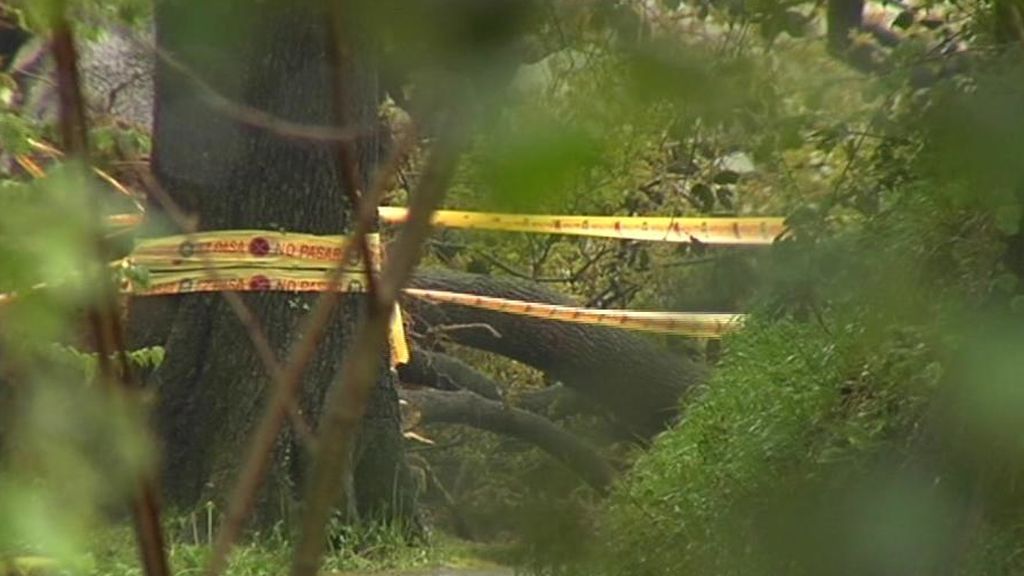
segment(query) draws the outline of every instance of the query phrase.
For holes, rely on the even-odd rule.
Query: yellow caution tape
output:
[[[140,296],[151,296],[215,291],[364,292],[367,287],[367,271],[357,250],[352,250],[338,278],[332,281],[333,270],[344,253],[345,237],[248,230],[206,232],[140,240],[125,264],[144,266],[149,272],[146,286],[128,284],[124,290]],[[390,325],[391,354],[392,366],[408,363],[409,355],[401,310],[396,303]],[[373,270],[380,269],[380,235],[371,234],[366,236],[373,260]]]
[[[687,243],[695,240],[707,244],[746,245],[769,245],[785,231],[784,219],[776,217],[748,218],[581,216],[525,215],[440,210],[434,213],[432,223],[437,226],[453,228],[577,235],[637,240]],[[379,207],[379,216],[385,223],[400,224],[407,219],[407,209],[398,207]]]
[[[149,273],[145,283],[129,280],[121,287],[122,292],[139,296],[154,296],[218,291],[357,292],[365,292],[367,287],[367,272],[357,250],[333,283],[331,277],[343,250],[345,236],[322,236],[250,230],[209,232],[140,240],[129,257],[113,263],[115,267],[144,266]],[[400,307],[396,304],[391,318],[390,331],[392,366],[408,363],[410,356]],[[371,234],[366,236],[374,262],[374,269],[379,269],[380,249],[379,235]],[[18,298],[16,293],[0,294],[0,306]],[[44,284],[32,289],[43,289]]]
[[[345,237],[249,230],[207,232],[138,240],[130,257],[131,261],[152,270],[177,270],[232,266],[263,267],[277,269],[329,270],[335,268],[344,252]],[[345,266],[355,269],[363,269],[360,250],[352,250]],[[379,235],[371,234],[366,236],[371,255],[379,255]],[[374,270],[379,269],[379,256],[372,262]]]
[[[140,213],[138,214],[116,214],[107,216],[107,225],[110,227],[120,229],[130,229],[141,225],[144,219],[144,215]]]
[[[366,291],[366,272],[344,270],[336,282],[331,282],[332,271],[298,270],[281,270],[253,267],[243,268],[220,268],[151,273],[146,287],[128,285],[124,291],[140,296],[152,296],[219,291],[260,291],[323,292],[331,290],[349,293]],[[404,323],[400,307],[396,304],[391,319],[389,336],[392,367],[409,362],[410,354],[404,330]]]
[[[528,302],[492,297],[435,290],[407,288],[405,293],[430,301],[468,306],[495,311],[566,322],[608,326],[626,329],[656,332],[706,338],[717,338],[740,327],[744,319],[744,315],[716,313],[691,313],[595,309]]]
[[[409,363],[410,352],[405,331],[403,314],[401,308],[396,301],[392,315],[389,335],[391,355],[391,367]]]
[[[633,240],[681,243],[697,242],[721,245],[769,245],[786,231],[783,217],[654,217],[525,215],[440,210],[433,214],[432,225],[451,228],[575,235]],[[143,219],[143,214],[117,214],[108,217],[108,225],[117,228],[130,228],[140,225]],[[400,207],[379,207],[378,212],[383,223],[400,224],[407,219],[407,209]]]
[[[333,291],[349,293],[366,291],[366,271],[343,271],[338,281],[332,285],[330,271],[298,270],[279,270],[254,267],[185,270],[174,272],[151,272],[146,286],[130,285],[125,291],[138,296],[152,296],[204,292],[227,291],[253,292],[268,291],[305,292],[320,292]]]

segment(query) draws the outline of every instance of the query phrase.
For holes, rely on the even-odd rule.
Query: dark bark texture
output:
[[[489,378],[458,359],[446,354],[415,348],[411,351],[409,362],[398,367],[398,374],[401,381],[442,390],[468,390],[490,400],[501,400],[503,395],[500,386]]]
[[[429,389],[403,389],[401,395],[419,410],[422,424],[438,423],[461,424],[520,439],[540,448],[567,466],[598,492],[606,492],[614,477],[614,471],[594,448],[576,436],[560,428],[548,420],[536,414],[508,406],[500,402],[487,399],[466,390],[448,392]]]
[[[555,384],[547,387],[518,394],[515,399],[516,406],[529,411],[544,415],[550,419],[557,420],[580,414],[601,414],[601,408],[579,392],[560,384]]]
[[[560,419],[579,414],[601,415],[603,410],[578,392],[557,383],[543,388],[522,392],[508,398],[504,387],[490,377],[456,358],[443,353],[412,348],[409,363],[397,367],[400,382],[446,391],[467,390],[491,400],[511,402],[515,407],[539,414],[550,419]]]
[[[179,204],[199,218],[200,229],[265,229],[336,235],[348,230],[352,211],[338,177],[334,149],[328,144],[289,139],[232,120],[208,107],[195,83],[163,64],[157,66],[153,168],[160,183]],[[197,294],[135,301],[134,345],[156,343],[166,334],[167,359],[156,375],[159,387],[158,425],[164,445],[163,483],[171,502],[187,508],[208,497],[219,501],[232,484],[249,436],[274,384],[259,361],[243,326],[218,294]],[[295,122],[324,125],[334,124],[327,16],[318,3],[277,0],[255,4],[244,0],[168,0],[156,4],[157,43],[229,99]],[[413,509],[401,439],[395,377],[385,368],[377,382],[363,426],[355,478],[356,499],[362,514],[411,513]],[[330,322],[316,356],[305,374],[298,402],[307,421],[316,426],[326,390],[336,376],[346,344],[365,299],[360,295],[346,295]],[[287,430],[278,441],[274,465],[257,512],[261,523],[286,518],[309,461],[293,431]],[[280,293],[249,293],[241,295],[258,317],[280,359],[301,336],[295,330],[316,295]],[[349,120],[373,125],[379,92],[371,58],[357,52],[355,69],[345,70]],[[371,173],[377,161],[377,141],[368,135],[356,144],[363,175]]]
[[[418,332],[426,332],[431,326],[485,324],[490,328],[463,328],[445,332],[446,337],[460,344],[502,355],[538,369],[601,406],[618,422],[640,438],[648,438],[665,428],[677,412],[681,394],[691,386],[705,380],[706,367],[660,349],[642,335],[608,327],[575,324],[531,318],[455,305],[429,303],[412,297],[405,297],[402,303],[413,319]],[[564,297],[528,282],[449,271],[421,269],[410,284],[417,288],[446,290],[546,303],[575,304]]]

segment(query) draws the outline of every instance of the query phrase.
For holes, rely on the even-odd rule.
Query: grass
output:
[[[489,547],[465,542],[442,535],[431,534],[421,540],[412,542],[402,534],[400,529],[379,524],[373,524],[357,529],[336,530],[323,567],[324,573],[368,573],[426,569],[439,567],[483,569],[499,565],[492,560],[498,558]],[[264,534],[258,534],[247,543],[236,547],[225,576],[257,576],[286,574],[290,571],[291,545],[283,530],[278,529]],[[133,532],[127,525],[109,528],[96,535],[89,555],[81,564],[91,576],[143,576]],[[187,529],[169,538],[168,553],[173,575],[182,576],[202,574],[210,553],[209,542],[197,542],[192,531]],[[51,574],[65,572],[50,559],[22,555],[16,560],[0,562],[0,576],[22,576]],[[189,528],[192,522],[186,519],[167,522],[168,527],[179,525]]]

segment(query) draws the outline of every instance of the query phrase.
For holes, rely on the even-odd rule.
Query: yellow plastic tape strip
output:
[[[129,229],[137,227],[144,221],[144,214],[115,214],[107,216],[107,223],[109,227],[120,229]]]
[[[141,296],[150,296],[215,291],[268,291],[321,292],[331,290],[343,292],[364,292],[367,285],[366,269],[358,251],[353,251],[338,281],[332,285],[330,276],[344,250],[345,237],[273,232],[254,230],[208,232],[139,240],[128,262],[148,268],[150,275],[147,287],[127,286],[128,291]],[[401,311],[396,303],[390,327],[391,366],[405,364],[410,360]],[[380,243],[378,234],[369,234],[367,238],[375,271],[380,266]]]
[[[755,218],[711,218],[588,216],[524,215],[440,210],[434,213],[432,224],[441,227],[577,235],[635,240],[688,243],[695,240],[707,244],[745,245],[768,245],[784,232],[784,219],[775,217]],[[380,207],[379,212],[381,220],[391,224],[402,224],[407,219],[407,209],[398,207]]]
[[[364,292],[366,288],[366,271],[344,271],[336,284],[330,282],[330,271],[299,270],[276,270],[264,268],[218,268],[213,270],[195,270],[151,273],[147,287],[127,285],[123,291],[139,296],[152,296],[221,291],[249,291],[323,292],[332,289],[342,292]],[[389,334],[392,366],[408,363],[410,357],[401,310],[396,303],[392,317]]]
[[[132,262],[152,270],[178,270],[237,265],[251,267],[265,267],[277,269],[330,269],[336,266],[344,251],[345,237],[249,230],[216,231],[138,240],[131,256]],[[379,269],[379,234],[369,234],[367,238],[371,254],[377,255],[373,264],[374,270]],[[359,250],[353,250],[345,265],[354,269],[363,269]]]
[[[146,287],[131,285],[126,291],[138,296],[150,296],[221,291],[239,291],[250,292],[273,291],[300,292],[324,292],[332,289],[329,271],[303,270],[279,270],[255,267],[219,268],[212,270],[190,270],[151,273]],[[364,271],[351,271],[345,270],[333,288],[336,292],[364,292],[366,288],[366,275]]]
[[[401,308],[396,301],[391,319],[390,333],[391,367],[409,363],[410,355],[405,332],[404,321]]]
[[[453,228],[576,235],[634,240],[685,243],[697,241],[707,244],[730,245],[768,245],[785,232],[784,219],[779,217],[739,217],[735,218],[587,216],[525,215],[440,210],[434,213],[432,225]],[[391,224],[402,224],[407,216],[407,209],[400,207],[379,207],[381,221]],[[108,217],[108,223],[115,228],[130,228],[139,225],[143,218],[141,214],[118,214]]]
[[[495,311],[558,321],[607,326],[635,330],[665,333],[706,338],[717,338],[741,326],[745,316],[733,314],[664,312],[594,309],[528,302],[444,291],[406,288],[408,294],[430,301],[468,306]]]

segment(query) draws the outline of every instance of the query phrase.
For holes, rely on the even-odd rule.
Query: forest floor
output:
[[[433,533],[428,541],[411,544],[398,534],[387,530],[369,530],[364,533],[352,533],[349,537],[360,541],[361,554],[351,550],[334,550],[326,556],[321,574],[327,576],[513,576],[515,559],[509,556],[506,545],[484,544],[464,541],[441,533]],[[129,526],[118,525],[97,533],[92,552],[82,571],[93,576],[143,576],[133,531]],[[256,576],[288,573],[291,560],[292,546],[279,533],[237,546],[224,576]],[[181,538],[180,530],[174,530],[175,521],[170,521],[168,535],[168,551],[172,574],[181,576],[203,572],[209,557],[210,545],[199,538]],[[46,576],[61,572],[60,563],[48,557],[26,554],[6,561],[0,553],[0,576]]]
[[[511,576],[515,573],[513,569],[506,567],[495,566],[493,567],[478,567],[474,568],[454,567],[438,567],[422,569],[386,571],[378,571],[336,572],[330,573],[330,576]]]

